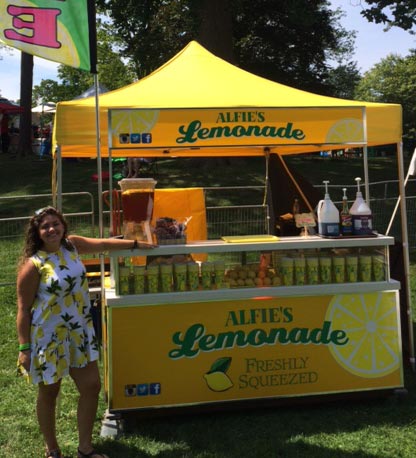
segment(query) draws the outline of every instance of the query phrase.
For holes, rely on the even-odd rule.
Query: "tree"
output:
[[[416,107],[414,101],[416,90],[416,50],[412,50],[408,56],[404,57],[392,54],[383,59],[364,75],[357,87],[355,95],[357,99],[378,102],[401,104],[403,109],[403,123],[404,139],[408,142],[415,142],[416,138]]]
[[[329,9],[327,1],[311,2],[307,0],[286,1],[264,0],[241,0],[241,7],[236,15],[234,23],[234,37],[239,63],[247,70],[275,81],[305,90],[330,95],[335,95],[330,74],[333,63],[344,64],[343,72],[356,71],[354,62],[344,63],[345,59],[353,53],[354,34],[343,29],[339,21],[343,13],[339,10],[334,12]]]
[[[25,156],[32,151],[32,145],[31,140],[32,140],[31,107],[33,76],[33,55],[21,52],[21,67],[20,90],[20,105],[23,107],[24,111],[21,115],[19,129],[20,133],[17,154],[19,156]]]
[[[97,66],[100,83],[110,90],[116,89],[124,86],[134,81],[134,73],[132,69],[123,62],[117,50],[117,39],[113,37],[110,25],[100,21],[97,30]],[[56,102],[64,100],[70,100],[76,97],[91,87],[94,83],[94,78],[93,74],[71,67],[61,64],[58,68],[58,78],[62,81],[58,82],[50,80],[42,80],[39,86],[35,86],[33,93],[33,103],[37,105],[47,101],[51,101]]]
[[[115,31],[125,45],[121,47],[122,55],[133,61],[139,78],[156,69],[184,47],[190,40],[195,39],[217,55],[249,71],[270,79],[315,92],[331,93],[330,60],[352,51],[350,44],[353,36],[342,28],[338,21],[339,13],[330,11],[328,0],[311,1],[307,0],[140,0],[133,2],[126,0],[97,0],[113,21]],[[348,72],[354,63],[343,68]]]
[[[371,22],[386,24],[389,27],[396,26],[409,31],[416,25],[416,5],[414,0],[400,0],[396,1],[386,0],[366,0],[365,2],[368,6],[363,5],[362,15]]]

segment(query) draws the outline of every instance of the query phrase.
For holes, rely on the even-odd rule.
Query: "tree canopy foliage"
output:
[[[327,0],[310,1],[306,0],[135,0],[96,0],[111,18],[116,34],[124,44],[121,50],[122,55],[132,61],[138,78],[146,75],[163,64],[192,40],[196,40],[215,54],[255,74],[299,88],[325,94],[337,95],[333,82],[331,62],[343,65],[339,72],[348,75],[343,82],[355,81],[358,75],[356,64],[349,59],[353,51],[354,34],[343,29],[339,22],[340,12],[331,11]]]
[[[356,90],[356,97],[359,99],[369,101],[401,104],[403,109],[403,122],[404,140],[416,142],[416,107],[415,103],[416,85],[416,50],[413,50],[408,56],[404,57],[392,54],[383,59],[370,70],[364,76],[359,83]]]
[[[415,0],[399,0],[395,1],[389,0],[365,0],[366,5],[362,5],[363,7],[362,15],[371,22],[387,24],[388,27],[396,26],[409,31],[416,25],[416,4]]]
[[[124,86],[132,82],[135,78],[133,70],[122,59],[117,51],[118,45],[118,38],[113,36],[110,25],[106,22],[100,21],[97,30],[97,65],[100,83],[110,90],[113,90]],[[71,67],[61,64],[58,68],[58,75],[60,82],[49,80],[42,80],[40,85],[34,87],[33,94],[33,100],[35,104],[40,104],[47,101],[57,102],[63,100],[70,100],[78,96],[91,87],[94,83],[94,76],[90,73]]]

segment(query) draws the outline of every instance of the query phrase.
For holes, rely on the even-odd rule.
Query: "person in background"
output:
[[[9,118],[7,114],[3,114],[1,120],[0,128],[1,138],[1,142],[2,152],[4,153],[8,153],[9,145]]]
[[[17,287],[17,331],[19,343],[18,365],[20,372],[34,384],[38,384],[37,411],[37,418],[46,446],[45,458],[62,458],[56,435],[55,420],[56,401],[60,389],[62,378],[69,375],[73,380],[79,392],[79,398],[77,414],[79,442],[77,458],[109,458],[93,449],[92,441],[93,424],[95,419],[101,385],[97,362],[99,355],[99,345],[95,335],[91,313],[86,271],[79,255],[87,253],[97,253],[114,250],[141,248],[152,248],[153,245],[135,240],[110,238],[106,239],[97,239],[68,234],[68,225],[62,214],[53,207],[47,207],[37,211],[30,221],[27,229],[22,257],[18,268]]]

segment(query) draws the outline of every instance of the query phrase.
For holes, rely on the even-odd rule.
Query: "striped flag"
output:
[[[39,57],[91,72],[96,74],[96,29],[95,6],[94,0],[0,0],[0,41],[9,46]]]

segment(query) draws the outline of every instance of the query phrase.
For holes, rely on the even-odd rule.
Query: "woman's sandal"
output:
[[[47,451],[45,453],[45,457],[48,458],[63,458],[63,456],[60,450],[59,449],[55,449],[57,450]]]
[[[98,452],[94,449],[93,449],[87,454],[86,454],[82,452],[78,449],[77,457],[80,458],[91,458],[95,456],[104,458],[108,458],[108,456],[104,454]]]

